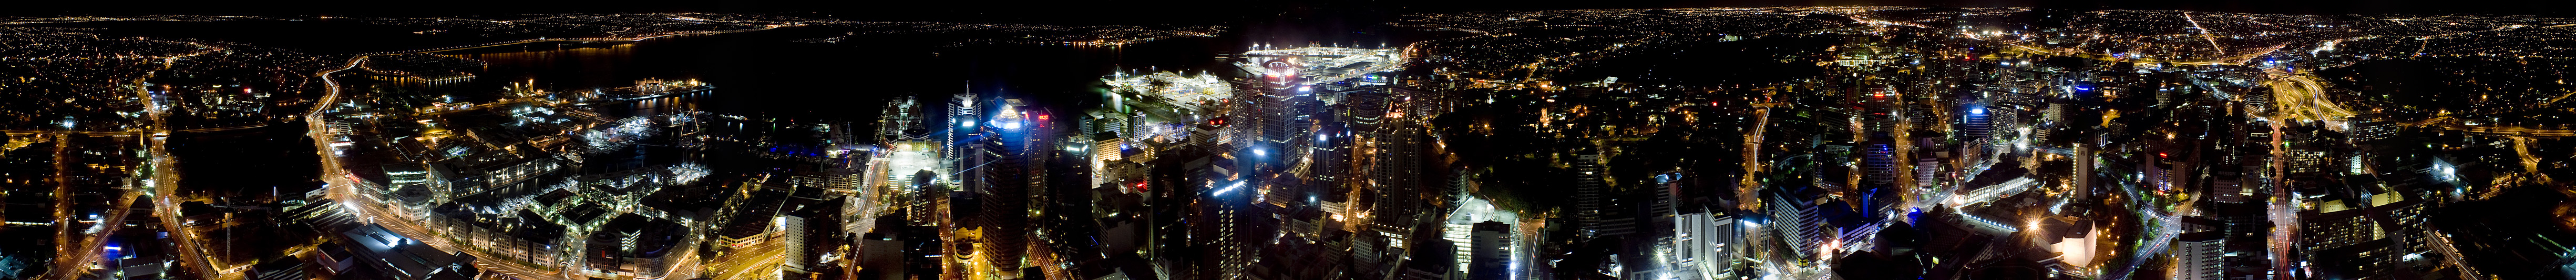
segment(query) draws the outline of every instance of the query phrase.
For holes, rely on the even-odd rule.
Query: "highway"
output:
[[[2462,120],[2449,116],[2439,116],[2406,124],[2415,127],[2430,127],[2445,130],[2476,134],[2507,136],[2550,137],[2576,137],[2576,130],[2558,129],[2548,129],[2502,125],[2498,124],[2483,124],[2475,125],[2467,124]]]
[[[2554,180],[2540,171],[2539,157],[2532,153],[2529,148],[2533,139],[2527,136],[2508,136],[2513,142],[2513,147],[2517,153],[2520,165],[2524,168],[2525,172],[2534,179],[2538,180],[2542,184],[2551,184]]]
[[[2273,95],[2276,105],[2280,109],[2276,116],[2310,120],[2333,121],[2342,121],[2353,117],[2354,113],[2336,103],[2325,95],[2325,90],[2311,73],[2289,73],[2277,68],[2265,69],[2266,76],[2272,77],[2263,83],[2268,87],[2273,89]]]

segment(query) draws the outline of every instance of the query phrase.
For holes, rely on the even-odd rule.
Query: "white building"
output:
[[[1680,214],[1676,217],[1674,240],[1676,277],[1682,280],[1734,279],[1733,260],[1737,259],[1743,238],[1742,229],[1736,217],[1703,212],[1699,213]]]
[[[2224,236],[2217,232],[2200,232],[2181,235],[2176,239],[2173,254],[2175,265],[2174,280],[2223,280],[2223,264]]]

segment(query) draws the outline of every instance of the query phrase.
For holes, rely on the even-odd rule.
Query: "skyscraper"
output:
[[[948,111],[946,115],[948,126],[943,129],[945,137],[938,155],[945,163],[940,173],[952,176],[943,180],[951,182],[958,182],[961,186],[966,181],[959,172],[976,164],[971,152],[976,145],[966,142],[975,139],[975,134],[981,131],[979,124],[982,118],[978,111],[978,98],[976,94],[969,92],[954,94],[948,104]]]
[[[1577,228],[1581,230],[1581,234],[1588,237],[1623,235],[1633,231],[1634,219],[1627,216],[1620,205],[1613,201],[1617,195],[1603,179],[1605,171],[1601,164],[1602,156],[1596,148],[1585,147],[1577,150],[1571,164],[1574,177],[1576,207],[1574,214]]]
[[[1510,276],[1510,245],[1513,240],[1510,224],[1494,221],[1486,221],[1473,224],[1470,260],[1471,265],[1468,270],[1468,280],[1505,280]]]
[[[2175,269],[2173,280],[2223,280],[2224,238],[2223,232],[2195,232],[2181,235],[2175,239],[2173,254]]]
[[[1382,198],[1377,202],[1374,221],[1379,230],[1400,234],[1407,232],[1417,222],[1414,218],[1423,202],[1424,197],[1421,160],[1425,157],[1421,150],[1422,141],[1426,141],[1423,128],[1408,119],[1389,119],[1375,138],[1374,158],[1368,160],[1374,162],[1372,176]]]
[[[1816,202],[1823,192],[1813,188],[1796,188],[1796,190],[1785,190],[1775,189],[1768,191],[1770,201],[1764,204],[1772,220],[1766,227],[1774,230],[1777,238],[1790,246],[1797,258],[1817,258],[1829,235],[1825,233],[1831,229],[1824,225],[1824,219]]]
[[[1736,217],[1700,209],[1693,209],[1677,217],[1674,230],[1675,257],[1677,272],[1683,280],[1703,280],[1734,279],[1733,263],[1743,248],[1741,226]]]
[[[972,226],[981,228],[981,243],[974,249],[1005,279],[1018,278],[1022,259],[1028,247],[1028,231],[1032,222],[1030,215],[1033,206],[1032,195],[1044,187],[1043,167],[1034,165],[1041,162],[1037,157],[1050,150],[1044,145],[1053,139],[1045,132],[1053,128],[1041,120],[1043,113],[1033,113],[1027,107],[1006,105],[983,124],[978,125],[981,147],[970,156],[978,164],[959,170],[977,176],[965,190],[980,195],[981,208]]]

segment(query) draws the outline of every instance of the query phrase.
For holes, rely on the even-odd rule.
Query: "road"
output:
[[[708,261],[706,272],[715,280],[740,280],[771,279],[776,277],[785,260],[785,251],[781,241],[770,240],[746,247],[733,249],[731,253],[718,256]]]
[[[133,203],[142,194],[132,189],[132,184],[120,185],[115,192],[118,197],[92,226],[83,228],[78,220],[79,216],[71,210],[79,204],[72,201],[74,183],[69,175],[76,168],[88,168],[70,165],[70,146],[74,144],[71,137],[65,136],[58,139],[55,161],[57,189],[55,193],[57,234],[56,263],[45,275],[36,279],[76,279],[88,274],[85,267],[105,252],[105,239],[121,228]],[[127,177],[137,176],[144,171],[138,169]],[[59,254],[64,252],[76,252],[80,253]],[[85,187],[98,188],[94,185]]]
[[[75,254],[57,254],[56,267],[40,279],[76,279],[88,274],[82,267],[98,260],[105,250],[105,239],[121,228],[135,201],[142,198],[143,192],[133,189],[137,182],[152,190],[171,189],[176,181],[176,161],[168,152],[165,146],[168,125],[164,105],[154,101],[153,92],[147,87],[137,87],[133,94],[144,102],[146,121],[143,127],[115,134],[119,136],[148,136],[143,143],[147,149],[146,168],[137,168],[128,175],[128,183],[119,187],[118,197],[93,228],[78,236],[76,242],[69,237],[59,237],[57,252],[82,252]],[[172,63],[181,58],[224,51],[226,49],[190,42],[186,43],[198,47],[199,51],[186,54],[159,58],[158,68],[134,79],[132,83],[142,86],[159,71],[169,69]],[[67,220],[75,216],[68,212],[71,182],[68,177],[58,177],[57,202],[57,216]],[[65,149],[74,143],[70,137],[58,138],[56,163],[59,176],[70,172]],[[203,263],[203,256],[196,256],[193,269],[202,274],[212,267]],[[75,223],[60,222],[64,234],[70,234]],[[166,227],[176,228],[183,224],[166,223],[171,215],[154,213],[163,217]],[[156,203],[156,212],[166,209],[176,209],[175,205]],[[203,247],[185,246],[183,252],[195,253]],[[148,179],[136,180],[131,178],[146,176],[148,169]],[[184,242],[188,235],[183,235],[179,238]]]
[[[2467,265],[2463,256],[2448,238],[2447,234],[2442,233],[2439,229],[2427,230],[2427,240],[2438,253],[2442,254],[2444,263],[2460,269],[2465,279],[2487,279],[2477,272],[2474,267]]]
[[[2273,78],[2262,83],[2273,90],[2276,106],[2281,110],[2275,116],[2307,120],[2342,121],[2354,116],[2353,112],[2341,106],[2326,96],[2323,87],[2312,74],[2285,72],[2279,68],[2265,69],[2266,75]]]
[[[1744,171],[1736,191],[1737,204],[1739,209],[1750,211],[1760,211],[1761,201],[1759,197],[1759,183],[1757,174],[1761,174],[1762,162],[1760,151],[1763,144],[1769,113],[1774,104],[1765,102],[1753,104],[1756,122],[1752,125],[1753,129],[1745,133],[1744,140],[1743,158],[1740,163],[1744,166]]]
[[[2285,151],[2280,147],[2285,147],[2284,130],[2280,121],[2268,122],[2271,129],[2269,148],[2271,162],[2267,164],[2269,171],[2256,175],[2261,177],[2259,182],[2272,187],[2266,218],[2276,227],[2270,233],[2268,242],[2273,275],[2277,277],[2286,277],[2293,267],[2292,248],[2296,247],[2299,227],[2296,203],[2292,192],[2287,185],[2277,181],[2278,175],[2287,172],[2283,169],[2287,165]]]
[[[147,90],[140,92],[142,100],[147,100],[146,112],[152,132],[146,143],[153,173],[147,188],[153,192],[154,213],[162,222],[166,231],[173,233],[170,238],[180,249],[181,256],[186,259],[183,263],[190,271],[202,278],[221,280],[239,279],[240,275],[216,265],[205,251],[207,247],[198,245],[203,237],[185,223],[185,219],[179,211],[180,206],[173,198],[178,196],[178,159],[167,149],[168,121],[166,105],[149,100],[162,100],[151,96],[151,92]],[[247,127],[264,127],[264,124]]]
[[[147,129],[133,130],[99,131],[65,130],[0,130],[0,133],[15,135],[33,135],[79,133],[89,136],[136,136],[158,134],[170,132],[188,132],[192,133],[207,132],[215,132],[268,127],[267,123],[246,125],[187,129],[163,130],[151,130]]]
[[[2448,116],[2440,116],[2406,124],[2410,126],[2421,127],[2433,127],[2439,129],[2476,134],[2507,136],[2552,137],[2576,137],[2576,130],[2558,129],[2549,129],[2501,125],[2497,124],[2483,124],[2475,125],[2467,124],[2462,120]]]
[[[65,262],[57,262],[53,270],[49,270],[47,279],[77,279],[87,274],[86,265],[98,260],[98,256],[104,253],[105,237],[113,234],[120,226],[131,207],[117,206],[99,220],[101,230],[80,234],[77,244],[66,243],[57,245],[71,245],[58,247],[59,252],[81,252],[76,254],[59,255]],[[115,205],[131,205],[138,195],[129,191],[117,201]],[[78,223],[64,223],[67,227]]]
[[[2202,26],[2190,12],[2183,12],[2184,19],[2192,25],[2192,29],[2198,30],[2201,38],[2207,41],[2212,48],[2214,52],[2223,54],[2228,50],[2215,41],[2216,35],[2212,32]]]
[[[180,196],[177,192],[180,177],[177,172],[178,159],[168,151],[166,136],[153,136],[148,142],[154,172],[149,187],[153,193],[154,211],[153,215],[158,216],[174,243],[181,249],[177,250],[186,261],[182,262],[190,271],[206,279],[224,280],[241,279],[243,275],[234,273],[239,269],[226,269],[213,263],[212,259],[204,250],[209,247],[197,245],[204,237],[193,228],[186,225],[184,215],[179,212],[180,202],[173,198]],[[156,122],[162,118],[155,116]]]
[[[57,247],[56,252],[77,252],[81,244],[73,238],[80,236],[72,233],[77,222],[77,215],[73,214],[75,205],[71,200],[72,182],[70,178],[70,147],[73,143],[71,137],[64,135],[57,135],[53,157],[55,187],[53,201],[54,222],[57,232],[54,236],[54,242]],[[48,270],[48,274],[59,274],[70,266],[64,265],[72,260],[70,255],[57,254],[55,257],[56,267]],[[48,276],[37,279],[53,279],[57,278]]]
[[[2540,162],[2539,157],[2532,153],[2529,148],[2533,139],[2527,136],[2512,136],[2508,137],[2513,141],[2513,147],[2516,151],[2519,158],[2520,164],[2528,175],[2537,180],[2542,184],[2551,184],[2554,180],[2539,170]]]

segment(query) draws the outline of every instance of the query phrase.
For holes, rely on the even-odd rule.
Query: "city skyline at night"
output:
[[[0,279],[339,279],[1210,280],[2229,279],[2576,279],[2576,211],[2576,155],[2576,85],[2576,20],[2529,3],[2114,3],[1406,3],[1321,2],[1208,4],[916,3],[884,7],[773,4],[600,6],[242,11],[133,11],[67,6],[0,16],[0,237]]]

